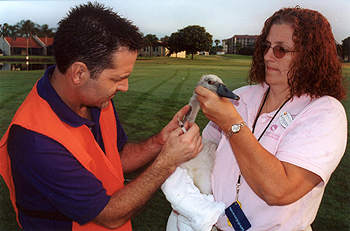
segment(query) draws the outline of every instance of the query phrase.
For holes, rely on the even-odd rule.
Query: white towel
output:
[[[190,226],[193,231],[210,231],[212,227],[216,222],[220,215],[224,213],[225,204],[221,202],[215,202],[212,195],[201,194],[198,188],[193,183],[192,178],[188,175],[187,170],[180,167],[178,167],[175,171],[163,184],[161,188],[167,199],[171,204],[172,208],[179,214],[177,217],[177,230],[182,231],[191,231],[187,228]]]

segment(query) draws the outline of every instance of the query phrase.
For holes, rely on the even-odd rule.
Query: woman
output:
[[[250,230],[311,230],[311,225],[317,213],[326,184],[344,154],[347,138],[347,121],[344,109],[339,101],[345,97],[345,91],[342,85],[341,66],[337,56],[335,41],[328,21],[319,13],[312,10],[297,8],[285,8],[276,12],[266,21],[261,34],[257,39],[255,52],[250,73],[250,82],[256,84],[243,87],[234,92],[242,98],[237,102],[231,102],[225,98],[221,98],[204,88],[197,86],[196,91],[204,113],[210,121],[203,133],[203,137],[219,143],[212,177],[213,193],[216,200],[224,202],[228,208],[237,201],[251,226]],[[233,230],[226,216],[221,216],[216,226],[220,230]]]

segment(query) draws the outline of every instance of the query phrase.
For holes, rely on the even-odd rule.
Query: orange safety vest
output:
[[[101,181],[108,195],[112,195],[118,190],[124,187],[124,178],[119,153],[117,147],[117,135],[115,114],[111,102],[107,108],[101,110],[100,120],[99,120],[106,153],[103,152],[94,137],[89,128],[85,125],[78,127],[72,127],[61,121],[59,117],[53,112],[49,104],[37,94],[36,84],[17,111],[9,127],[0,142],[0,173],[8,187],[12,204],[16,213],[17,222],[20,225],[18,218],[18,210],[16,205],[15,190],[14,184],[12,176],[10,159],[7,150],[7,143],[9,131],[12,125],[16,124],[28,129],[46,136],[58,142],[66,148],[81,164],[85,168]],[[92,222],[90,222],[84,225],[80,225],[73,221],[72,230],[96,231],[111,230]],[[122,226],[113,230],[124,231],[132,231],[131,222],[130,220]]]

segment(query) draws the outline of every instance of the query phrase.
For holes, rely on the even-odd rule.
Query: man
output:
[[[174,170],[180,164],[194,157],[202,147],[198,125],[188,126],[189,130],[185,135],[177,124],[177,119],[183,117],[189,109],[188,105],[180,110],[160,133],[139,144],[126,143],[126,136],[122,128],[113,104],[112,99],[118,91],[128,91],[128,80],[133,68],[141,41],[141,36],[137,28],[128,21],[101,5],[89,3],[72,9],[66,17],[60,21],[54,42],[56,66],[50,67],[34,87],[18,110],[0,144],[0,172],[9,188],[12,202],[16,212],[19,224],[26,230],[131,230],[130,218],[149,200],[152,195]],[[129,184],[125,185],[123,174],[137,169],[150,162],[148,168]]]

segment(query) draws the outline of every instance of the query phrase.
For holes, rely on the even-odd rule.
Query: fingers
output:
[[[181,120],[188,111],[190,108],[189,104],[188,106],[187,104],[186,106],[182,107],[173,117],[171,121],[164,127],[160,133],[161,133],[161,137],[163,137],[164,143],[167,139],[167,138],[171,132],[180,127],[179,126],[178,120]]]
[[[195,91],[197,95],[197,99],[202,107],[203,105],[203,103],[216,102],[221,98],[215,93],[208,89],[201,86],[197,86],[199,87],[196,87]]]
[[[203,97],[209,97],[214,95],[217,96],[217,94],[210,90],[206,88],[201,86],[197,86],[195,89],[195,93],[200,96]]]
[[[183,134],[186,134],[187,137],[193,137],[197,134],[199,135],[200,128],[199,128],[197,124],[193,123],[189,123],[187,120],[184,125],[185,128],[187,132],[185,133],[181,127],[176,128],[172,133],[176,136],[179,136]]]
[[[200,129],[197,124],[193,124],[189,129],[187,133],[185,135],[184,133],[184,138],[187,138],[190,144],[191,142],[194,146],[194,152],[198,152],[200,146],[202,141],[202,139],[200,135]]]
[[[199,130],[200,130],[197,124],[194,123],[190,126],[189,122],[188,124],[189,128],[188,129],[188,133],[187,131],[188,136],[192,136],[196,134],[197,132],[199,135]]]
[[[171,135],[175,136],[179,136],[183,134],[184,133],[182,129],[179,127],[177,128],[176,129],[172,131]]]
[[[191,159],[197,156],[200,151],[202,150],[203,146],[202,142],[202,138],[197,132],[192,138],[191,136],[192,140],[190,142],[189,146],[190,148],[188,154],[189,154],[189,158],[187,159]]]
[[[195,124],[193,122],[185,121],[184,126],[184,127],[186,130],[186,131],[191,127],[193,126],[191,125]]]
[[[181,120],[186,114],[190,109],[190,105],[186,105],[180,109],[175,115],[174,117],[176,120],[179,119]]]
[[[165,158],[165,165],[176,166],[195,157],[199,152],[202,148],[202,143],[198,125],[194,124],[190,127],[188,132],[184,133],[183,132],[180,127],[173,130],[170,134],[169,138],[163,147],[159,158]]]
[[[209,92],[209,90],[201,86],[197,86],[194,91],[195,91],[196,94],[200,96],[204,96],[205,95],[208,90]]]

